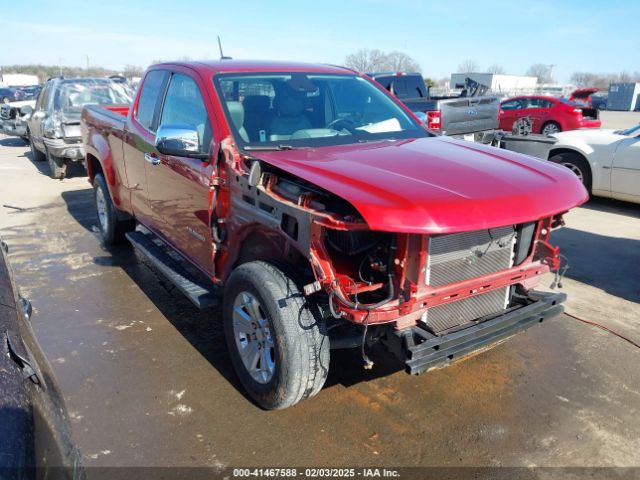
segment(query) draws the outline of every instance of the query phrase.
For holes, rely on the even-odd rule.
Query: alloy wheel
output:
[[[240,292],[234,301],[232,319],[234,337],[239,355],[247,371],[256,382],[263,384],[268,383],[273,377],[276,365],[275,358],[275,346],[271,332],[270,325],[259,302],[255,296],[247,292]]]

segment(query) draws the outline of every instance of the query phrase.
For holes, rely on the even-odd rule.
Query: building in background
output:
[[[0,86],[27,86],[38,85],[39,83],[37,75],[22,74],[12,73],[0,73]]]
[[[451,75],[450,89],[458,91],[464,89],[465,79],[469,78],[477,82],[490,88],[490,93],[497,95],[509,96],[522,95],[527,95],[535,93],[538,84],[537,77],[529,76],[470,72],[465,73],[455,73]]]
[[[607,110],[622,111],[640,111],[640,83],[614,83],[609,86],[607,104]]]

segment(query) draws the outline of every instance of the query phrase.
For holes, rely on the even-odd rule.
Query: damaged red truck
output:
[[[543,274],[561,268],[559,250],[548,242],[551,230],[563,224],[562,214],[588,199],[584,187],[568,169],[514,153],[439,136],[427,131],[408,110],[370,78],[347,69],[332,66],[223,60],[209,63],[183,62],[154,65],[147,72],[129,112],[114,112],[99,106],[86,106],[81,117],[86,167],[92,184],[102,240],[107,246],[126,236],[138,251],[201,308],[222,304],[225,335],[234,368],[251,398],[264,409],[286,408],[319,392],[328,374],[330,349],[360,347],[367,367],[366,348],[379,341],[402,361],[411,374],[445,365],[495,344],[521,330],[561,313],[564,295],[533,290]]]

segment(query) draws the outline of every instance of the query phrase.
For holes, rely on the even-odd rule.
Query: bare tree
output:
[[[476,72],[480,69],[478,63],[474,60],[472,59],[468,59],[459,64],[457,71],[459,73],[467,73]]]
[[[143,69],[140,67],[134,65],[126,64],[122,72],[123,76],[124,76],[129,79],[131,79],[135,77],[141,77],[143,73]]]
[[[347,55],[345,59],[345,65],[348,67],[360,72],[367,72],[380,71],[386,69],[386,61],[385,54],[381,51],[377,49],[362,49],[354,53]]]
[[[403,52],[395,51],[387,53],[377,49],[362,49],[354,53],[347,55],[345,59],[345,65],[350,68],[362,72],[391,71],[402,71],[421,72],[419,64],[412,58]]]
[[[552,65],[538,63],[531,66],[527,71],[527,75],[537,77],[538,83],[545,84],[549,84],[554,82],[553,78],[551,73]]]
[[[487,73],[498,74],[504,74],[505,70],[503,66],[499,64],[491,64],[487,69]]]
[[[570,81],[578,87],[595,87],[606,91],[611,83],[619,83],[636,82],[640,81],[640,72],[635,72],[631,73],[624,71],[616,74],[604,74],[589,72],[575,72],[571,77]]]
[[[402,52],[398,51],[393,51],[385,55],[391,71],[395,71],[397,72],[401,71],[408,72],[420,72],[421,70],[419,64],[412,58],[408,55]]]

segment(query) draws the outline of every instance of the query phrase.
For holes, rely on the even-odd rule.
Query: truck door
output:
[[[145,163],[148,185],[148,192],[154,224],[159,226],[160,232],[165,239],[200,268],[208,273],[212,273],[212,238],[210,224],[210,205],[211,169],[209,163],[198,159],[159,154],[157,163]],[[211,151],[212,141],[212,129],[200,86],[194,77],[182,72],[172,72],[160,117],[159,125],[185,125],[193,127],[198,131],[200,148],[203,153]]]
[[[169,72],[164,70],[151,70],[146,75],[132,112],[123,140],[123,154],[128,183],[127,188],[130,194],[132,209],[137,219],[147,227],[156,230],[159,226],[155,225],[149,202],[145,164],[153,157],[158,155],[154,145],[160,110],[164,93],[169,76]]]
[[[611,177],[611,188],[613,197],[636,202],[640,201],[640,134],[633,137],[622,140],[617,147],[614,156]]]

